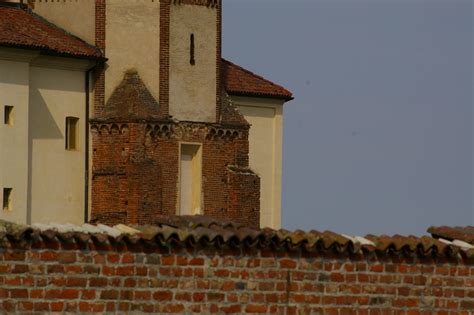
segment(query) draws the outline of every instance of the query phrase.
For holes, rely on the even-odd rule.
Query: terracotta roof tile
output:
[[[12,6],[0,6],[0,46],[40,50],[44,54],[67,56],[92,59],[101,59],[103,56],[99,49],[70,34],[28,10]]]
[[[151,94],[143,81],[135,70],[130,70],[126,72],[122,81],[112,94],[105,107],[105,112],[104,116],[107,118],[120,118],[124,119],[131,118],[139,118],[143,119],[150,118],[157,118],[158,114],[159,106],[157,102]]]
[[[42,239],[49,241],[56,239],[61,242],[68,243],[76,242],[82,244],[89,242],[104,244],[122,242],[134,244],[141,243],[156,243],[163,246],[168,246],[174,244],[186,244],[191,247],[200,244],[204,246],[220,247],[224,245],[233,248],[267,248],[286,251],[299,249],[309,252],[314,252],[322,254],[339,254],[343,255],[375,252],[389,256],[394,255],[406,255],[422,257],[459,257],[474,258],[474,248],[459,246],[454,243],[447,243],[428,236],[419,237],[411,236],[377,236],[369,235],[364,238],[345,236],[328,231],[323,232],[315,231],[311,232],[264,229],[260,230],[250,229],[239,224],[217,220],[203,216],[162,216],[155,219],[152,225],[127,227],[118,225],[112,228],[100,224],[95,226],[87,224],[80,226],[49,224],[37,224],[30,226],[18,225],[0,220],[0,249],[5,241],[24,242],[38,241]]]
[[[223,79],[226,90],[229,94],[237,95],[266,97],[281,98],[287,101],[293,99],[293,94],[285,88],[270,81],[244,68],[222,58],[222,67]]]
[[[474,226],[460,227],[450,227],[444,226],[442,227],[430,227],[427,232],[431,233],[435,238],[442,238],[447,240],[452,241],[458,240],[466,242],[474,246]]]

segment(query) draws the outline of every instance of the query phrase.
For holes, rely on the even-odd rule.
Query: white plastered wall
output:
[[[2,54],[0,50],[0,104],[1,108],[0,133],[0,201],[3,200],[3,188],[13,188],[12,203],[12,211],[7,212],[3,211],[3,207],[0,208],[0,219],[18,223],[25,223],[27,219],[28,167],[28,105],[29,65],[27,60],[18,61],[2,60]],[[4,124],[4,105],[14,106],[13,113],[13,125],[9,126]]]
[[[85,93],[84,88],[85,76],[84,71],[48,68],[34,65],[30,70],[30,127],[29,131],[31,154],[31,222],[54,222],[80,224],[84,223],[85,147]],[[78,117],[77,132],[78,145],[76,150],[65,150],[65,121],[67,116]]]
[[[160,0],[106,0],[106,54],[108,59],[106,75],[105,96],[106,102],[121,81],[126,71],[132,69],[136,69],[154,97],[158,100],[159,92],[159,61],[160,19]],[[95,0],[69,0],[63,1],[35,0],[34,11],[51,22],[86,41],[91,44],[95,44]]]
[[[89,61],[39,56],[38,52],[25,50],[0,48],[0,162],[0,199],[3,195],[3,188],[13,188],[12,212],[6,212],[0,209],[0,219],[23,224],[36,222],[83,223],[85,194],[84,189],[85,153],[84,149],[85,131],[85,71],[93,65]],[[74,116],[80,119],[78,130],[79,149],[74,152],[65,150],[64,133],[65,116]],[[4,105],[13,106],[13,125],[4,125]]]
[[[105,96],[106,101],[123,79],[124,75],[127,70],[133,69],[137,70],[140,76],[153,96],[158,100],[159,96],[159,65],[160,47],[159,43],[160,39],[160,5],[159,1],[145,0],[108,0],[106,7],[106,54],[109,59],[107,63]]]
[[[260,199],[260,223],[261,227],[268,227],[277,229],[281,227],[281,206],[282,184],[282,174],[283,110],[283,100],[266,98],[242,97],[232,96],[232,100],[238,107],[240,111],[251,125],[249,137],[249,160],[251,169],[257,173],[261,178]]]
[[[216,84],[217,24],[217,8],[195,5],[178,5],[171,5],[170,16],[170,57],[169,106],[170,115],[177,119],[185,121],[192,121],[215,122],[216,118]],[[195,45],[195,65],[190,64],[190,35],[194,33]]]

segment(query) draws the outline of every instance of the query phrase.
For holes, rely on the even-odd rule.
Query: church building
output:
[[[3,189],[1,219],[22,223],[44,223],[51,222],[80,224],[84,222],[150,224],[160,215],[188,215],[201,214],[242,223],[250,227],[280,227],[283,105],[292,99],[292,92],[221,57],[222,0],[128,0],[0,1],[0,103],[2,107],[0,133],[0,185]]]

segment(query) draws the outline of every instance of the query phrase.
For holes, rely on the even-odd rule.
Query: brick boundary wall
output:
[[[465,258],[421,257],[417,254],[363,252],[359,254],[341,254],[332,249],[320,249],[312,255],[299,249],[294,251],[255,247],[231,248],[226,245],[217,247],[203,243],[172,241],[165,243],[161,240],[147,241],[130,238],[116,239],[98,236],[90,238],[85,234],[55,236],[46,232],[42,234],[42,240],[36,242],[34,236],[0,238],[0,313],[29,314],[49,312],[114,313],[222,313],[309,314],[472,314],[474,310],[474,260]]]

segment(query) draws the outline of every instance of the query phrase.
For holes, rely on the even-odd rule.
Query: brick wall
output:
[[[202,144],[202,207],[204,214],[217,218],[226,219],[231,218],[248,226],[258,228],[260,223],[260,178],[249,169],[249,125],[232,104],[228,96],[224,98],[221,123],[180,122],[161,118],[161,105],[154,99],[136,71],[129,71],[111,96],[102,112],[101,118],[92,119],[92,193],[91,197],[92,219],[107,224],[127,223],[134,224],[148,224],[158,215],[175,215],[178,207],[178,181],[180,158],[180,142]]]
[[[244,249],[199,245],[192,247],[188,244],[177,242],[167,246],[160,245],[159,238],[154,242],[139,241],[131,239],[114,241],[111,245],[97,237],[87,241],[80,233],[74,236],[77,241],[70,241],[66,235],[58,237],[43,232],[43,241],[33,241],[34,237],[4,238],[0,245],[0,313],[65,312],[88,312],[92,313],[133,311],[155,313],[182,313],[186,312],[205,313],[344,314],[472,314],[474,310],[474,261],[466,258],[426,257],[414,254],[364,252],[360,254],[336,254],[331,250],[320,249],[316,254],[304,254],[301,250],[291,251],[266,248]]]
[[[245,223],[250,227],[259,228],[260,192],[260,178],[248,168],[248,129],[236,126],[227,127],[196,123],[148,122],[150,123],[93,123],[93,140],[92,203],[92,219],[109,224],[125,223],[136,224],[148,224],[158,215],[174,215],[177,209],[179,162],[179,146],[182,141],[202,144],[202,174],[203,208],[204,214],[217,218],[225,219],[232,218],[237,222]]]

